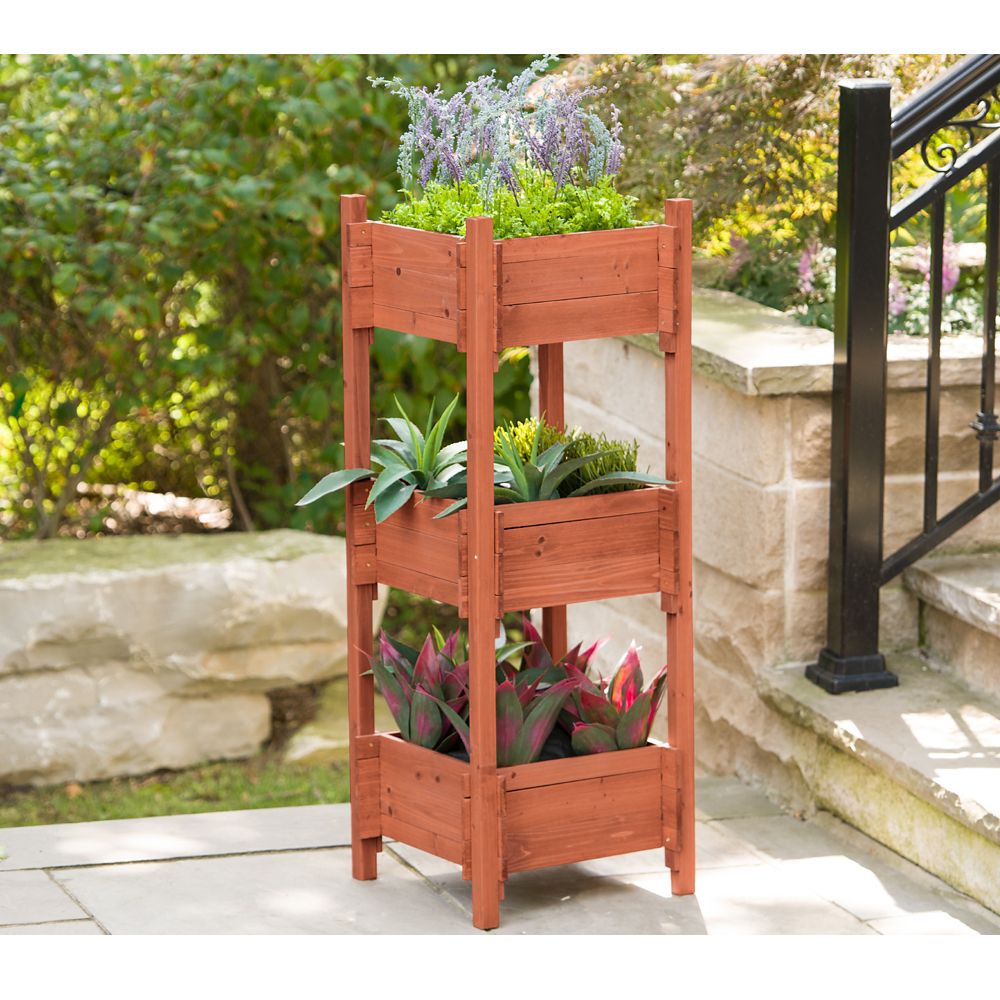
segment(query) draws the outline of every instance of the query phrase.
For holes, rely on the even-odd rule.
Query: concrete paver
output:
[[[348,805],[195,815],[0,831],[14,869],[0,872],[0,933],[88,934],[113,933],[207,934],[476,933],[471,926],[471,888],[455,866],[403,844],[385,842],[377,881],[362,883],[351,879]],[[698,777],[698,873],[696,896],[673,897],[661,850],[512,875],[506,884],[500,934],[761,934],[1000,934],[1000,918],[826,813],[804,822],[781,812],[763,794],[732,779]]]
[[[54,883],[44,871],[18,871],[0,873],[0,925],[38,923],[68,919],[83,918],[87,916],[59,886]]]
[[[340,805],[318,805],[157,817],[29,827],[0,830],[0,846],[8,857],[0,862],[0,872],[19,869],[50,868],[245,853],[255,851],[289,850],[350,845],[350,812]]]

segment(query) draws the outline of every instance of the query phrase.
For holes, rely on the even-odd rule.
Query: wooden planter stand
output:
[[[346,466],[367,466],[371,436],[369,347],[376,326],[452,343],[467,357],[469,505],[458,516],[433,520],[448,502],[414,498],[381,525],[364,506],[369,483],[350,486],[347,509],[349,669],[353,875],[373,880],[383,836],[395,839],[457,863],[473,886],[473,924],[484,929],[497,927],[505,877],[515,872],[663,846],[675,895],[694,892],[693,635],[691,601],[691,209],[687,200],[667,201],[664,226],[494,241],[490,218],[469,218],[465,239],[368,221],[364,196],[341,198]],[[542,608],[544,640],[556,658],[566,651],[566,604],[658,591],[665,614],[669,661],[667,708],[669,742],[623,751],[497,768],[494,641],[501,616],[508,611]],[[493,506],[493,375],[504,347],[539,345],[540,408],[551,424],[563,425],[563,342],[657,331],[665,358],[666,477],[678,485],[543,502]],[[456,605],[469,631],[471,761],[466,763],[374,730],[374,689],[367,659],[373,647],[372,608],[379,582]]]

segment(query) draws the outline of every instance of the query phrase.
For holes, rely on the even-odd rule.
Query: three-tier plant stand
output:
[[[433,520],[448,501],[413,499],[380,525],[364,505],[369,483],[350,486],[347,507],[349,682],[353,876],[373,880],[383,837],[392,838],[457,863],[472,882],[473,924],[481,929],[497,928],[505,878],[511,873],[663,846],[674,895],[694,892],[693,633],[691,599],[691,204],[683,199],[665,202],[665,224],[631,229],[494,240],[491,218],[469,218],[465,238],[368,221],[365,196],[347,195],[341,201],[346,466],[367,467],[371,434],[369,349],[375,326],[451,343],[467,355],[468,507],[455,516]],[[508,611],[543,608],[543,636],[556,659],[566,651],[566,604],[658,591],[666,618],[668,653],[668,741],[635,749],[497,768],[494,646],[499,620]],[[494,374],[501,349],[537,344],[540,410],[552,424],[563,423],[563,343],[575,340],[655,332],[665,356],[666,477],[677,485],[586,497],[494,506],[493,489]],[[469,625],[471,761],[466,763],[374,730],[374,688],[368,658],[373,648],[372,608],[378,582],[453,604]],[[648,422],[654,415],[635,411],[635,424]]]

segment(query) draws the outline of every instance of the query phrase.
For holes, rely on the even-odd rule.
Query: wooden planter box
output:
[[[468,508],[446,519],[433,518],[451,502],[415,497],[380,525],[364,506],[369,484],[352,484],[347,507],[349,675],[353,874],[360,879],[374,879],[383,837],[391,837],[455,862],[472,882],[473,922],[479,928],[497,927],[504,881],[511,873],[663,846],[674,894],[694,891],[693,631],[691,614],[690,203],[667,202],[664,226],[493,241],[490,219],[469,219],[465,238],[367,221],[364,197],[347,195],[342,201],[345,452],[347,468],[368,465],[371,434],[369,348],[376,326],[446,342],[466,354],[470,489]],[[567,649],[566,604],[652,592],[661,594],[670,660],[667,705],[669,743],[503,769],[496,766],[494,637],[499,619],[508,611],[542,609],[544,640],[557,659]],[[553,424],[563,424],[563,343],[656,331],[665,354],[665,413],[636,415],[637,424],[665,418],[666,476],[677,485],[534,503],[493,504],[493,378],[501,349],[537,344],[540,409]],[[471,760],[467,764],[374,730],[374,689],[367,659],[373,645],[371,612],[378,582],[453,604],[469,624]]]
[[[643,748],[499,768],[496,777],[500,821],[501,873],[504,879],[511,873],[662,847],[672,852],[678,842],[679,778],[678,752],[668,745],[652,743]],[[471,877],[472,842],[470,764],[401,740],[398,735],[382,733],[356,739],[354,750],[360,763],[361,781],[372,793],[365,797],[361,833],[367,837],[389,837],[461,865],[464,878]]]
[[[497,506],[495,512],[496,594],[500,613],[655,592],[663,593],[665,606],[677,596],[677,554],[676,495],[671,487],[647,487],[627,492]],[[376,525],[373,510],[358,505],[354,516],[371,540],[358,555],[357,579],[383,583],[457,606],[460,617],[468,618],[469,590],[468,519],[466,511],[436,521],[435,517],[453,501],[416,496],[386,521]]]

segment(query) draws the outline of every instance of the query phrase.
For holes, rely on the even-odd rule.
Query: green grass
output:
[[[0,789],[0,845],[4,827],[73,822],[344,802],[349,798],[347,764],[300,765],[284,763],[277,755],[266,752],[244,761],[216,762],[181,771],[160,771],[147,776],[25,789]]]

